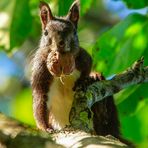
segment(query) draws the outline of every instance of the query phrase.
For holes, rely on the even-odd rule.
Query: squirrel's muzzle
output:
[[[53,51],[48,55],[47,62],[47,67],[50,73],[55,76],[60,77],[62,75],[69,75],[74,71],[75,67],[75,61],[74,56],[70,53],[60,54],[62,53],[58,52]]]

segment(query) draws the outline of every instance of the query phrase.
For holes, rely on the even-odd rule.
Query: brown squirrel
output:
[[[92,61],[91,57],[84,49],[79,46],[79,42],[77,34],[77,30],[79,17],[79,1],[74,1],[68,13],[65,17],[57,17],[53,16],[50,7],[44,2],[40,2],[40,17],[42,25],[42,35],[39,48],[37,51],[33,60],[32,79],[31,81],[33,93],[33,107],[34,115],[36,122],[38,128],[44,130],[44,131],[59,130],[63,128],[67,125],[69,125],[69,114],[72,105],[74,92],[73,89],[77,84],[90,75],[92,65]],[[93,117],[94,129],[97,135],[112,135],[118,138],[120,137],[119,122],[116,107],[112,96],[103,100],[94,104],[92,108],[94,115]],[[75,67],[72,71],[70,75],[63,77],[63,85],[58,75],[51,73],[48,68],[48,63],[49,55],[53,50],[63,56],[69,53],[73,55],[74,59]],[[100,80],[104,79],[102,75],[96,74],[92,76],[96,79]]]

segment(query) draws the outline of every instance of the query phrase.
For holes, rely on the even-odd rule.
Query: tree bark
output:
[[[100,147],[113,148],[128,147],[113,137],[112,136],[106,137],[98,136],[94,136],[90,134],[80,130],[74,130],[72,129],[64,130],[50,134],[48,133],[41,132],[28,126],[28,125],[23,124],[18,121],[4,115],[0,113],[0,148],[60,148],[69,147],[73,148],[84,147],[93,147],[95,148]]]
[[[87,93],[90,97],[90,95],[94,96],[92,97],[93,99],[90,105],[90,108],[95,102],[99,101],[108,96],[115,95],[113,94],[117,93],[122,90],[133,85],[141,84],[143,83],[147,83],[148,81],[148,66],[146,67],[143,66],[144,60],[143,56],[142,58],[138,60],[129,68],[125,71],[121,73],[116,75],[110,80],[105,80],[94,83],[88,87],[87,92]],[[90,101],[90,98],[89,99]]]

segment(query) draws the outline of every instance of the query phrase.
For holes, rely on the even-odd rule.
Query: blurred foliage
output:
[[[146,7],[147,5],[148,7],[148,1],[146,0],[123,0],[127,5],[129,8],[137,9]]]
[[[60,1],[62,0],[58,0],[58,15],[61,16],[62,16],[66,15],[73,1],[74,0],[68,0],[70,1],[64,0]]]
[[[21,121],[25,123],[28,123],[28,120],[30,125],[35,125],[35,120],[34,122],[32,111],[33,113],[32,108],[32,93],[30,87],[29,89],[25,89],[20,92],[12,102],[12,115],[14,116]]]
[[[32,25],[31,27],[32,23],[32,18],[29,7],[29,1],[27,0],[15,0],[15,2],[13,10],[13,14],[11,20],[12,18],[10,29],[10,49],[14,49],[12,48],[17,47],[21,45],[22,45],[22,44],[26,39],[28,37],[30,30],[31,32]],[[28,21],[25,24],[24,20]]]
[[[62,0],[58,0],[58,14],[59,16],[63,16],[66,15],[73,1],[74,0],[67,0],[69,1],[65,0],[60,1]],[[91,5],[93,0],[81,0],[81,5],[80,14],[83,15],[87,12]]]
[[[128,16],[123,20],[117,24],[113,27],[103,28],[105,31],[96,39],[95,44],[89,43],[88,48],[89,53],[91,53],[91,46],[92,48],[92,54],[94,63],[93,66],[94,70],[103,72],[105,76],[109,77],[113,75],[122,71],[128,67],[137,59],[142,56],[146,57],[145,58],[145,65],[148,65],[148,15],[142,15],[137,13],[133,13]],[[0,3],[0,12],[5,12],[8,16],[8,20],[6,24],[0,30],[0,50],[7,51],[13,55],[14,50],[19,48],[24,49],[28,48],[30,53],[31,46],[31,42],[34,49],[38,42],[41,31],[40,21],[38,15],[39,11],[38,9],[39,1],[33,0],[27,1],[29,0],[2,0]],[[127,89],[119,93],[115,96],[116,102],[119,110],[119,114],[121,122],[121,129],[124,136],[130,139],[139,145],[139,147],[148,147],[148,120],[147,116],[148,112],[148,94],[147,92],[148,84],[142,84]],[[29,124],[34,125],[32,109],[31,89],[25,86],[22,90],[14,95],[15,99],[12,100],[12,106],[11,108],[13,116],[22,121]],[[73,0],[46,0],[49,2],[54,14],[62,16],[67,13],[71,4]],[[140,9],[148,6],[148,0],[123,0],[129,8]],[[94,0],[81,0],[81,16],[86,15],[89,10],[93,9],[98,1]],[[80,43],[83,44],[82,39],[89,36],[92,38],[91,30],[87,30],[87,35],[80,32],[88,26],[92,20],[87,20],[79,27]],[[101,8],[103,2],[100,0],[99,3]],[[17,87],[12,88],[16,91]],[[99,32],[97,29],[94,33]],[[10,86],[13,87],[13,82]],[[97,25],[99,29],[99,24],[97,24]],[[90,28],[94,28],[91,25]],[[98,12],[98,8],[96,11]],[[85,41],[86,43],[89,41]],[[25,44],[27,41],[27,45]]]
[[[102,71],[106,75],[110,75],[121,71],[128,67],[130,65],[131,65],[134,60],[137,59],[143,55],[148,49],[148,40],[147,42],[148,34],[147,35],[148,27],[148,17],[138,14],[131,14],[126,18],[110,30],[104,33],[98,40],[93,49],[94,64],[97,68],[97,70]],[[148,59],[145,58],[145,62],[148,66]]]

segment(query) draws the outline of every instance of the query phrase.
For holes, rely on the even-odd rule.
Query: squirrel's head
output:
[[[41,2],[40,5],[40,15],[42,26],[42,36],[40,46],[43,47],[49,47],[51,51],[56,51],[62,54],[63,53],[67,53],[69,52],[75,54],[79,51],[79,43],[77,33],[77,28],[79,17],[79,3],[78,1],[74,1],[74,2],[71,6],[68,13],[65,17],[57,17],[53,16],[52,12],[48,4],[44,2]]]

